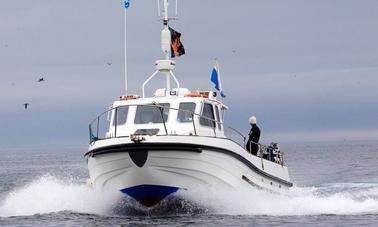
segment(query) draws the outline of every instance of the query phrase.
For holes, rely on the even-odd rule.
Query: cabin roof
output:
[[[219,105],[224,109],[228,109],[228,107],[218,100],[214,96],[206,97],[188,97],[187,94],[185,95],[177,95],[159,96],[147,97],[143,98],[136,95],[132,96],[126,96],[131,98],[127,99],[129,98],[119,97],[121,98],[115,101],[114,100],[113,107],[115,107],[125,105],[138,105],[145,104],[143,105],[154,103],[152,102],[161,103],[172,103],[191,102],[198,103],[207,102],[211,102],[215,103]],[[196,94],[201,95],[201,91],[196,93],[189,93],[192,94]],[[209,93],[211,92],[206,92]]]

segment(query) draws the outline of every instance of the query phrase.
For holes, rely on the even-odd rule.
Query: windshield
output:
[[[169,113],[169,109],[170,104],[168,103],[163,103],[161,104],[157,104],[160,106],[154,106],[153,105],[149,106],[137,106],[136,114],[134,122],[136,124],[161,123],[163,123],[163,118],[165,123],[166,122],[168,118]],[[161,106],[165,107],[169,107],[161,109],[163,108],[158,107]]]
[[[126,123],[128,112],[128,106],[120,106],[116,108],[115,107],[116,114],[115,112],[116,120],[113,121],[113,127],[116,123],[118,125],[122,125]]]
[[[195,110],[196,104],[191,102],[183,102],[185,103],[180,103],[179,108],[178,117],[177,115],[177,120],[180,122],[192,122],[193,118],[193,114]]]
[[[202,114],[203,117],[200,118],[200,124],[204,126],[213,127],[215,127],[214,120],[214,113],[212,105],[208,103],[205,103],[203,107]]]

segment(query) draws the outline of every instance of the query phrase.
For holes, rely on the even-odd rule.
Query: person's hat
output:
[[[249,123],[252,124],[256,124],[257,122],[257,120],[255,116],[251,116],[249,119]]]

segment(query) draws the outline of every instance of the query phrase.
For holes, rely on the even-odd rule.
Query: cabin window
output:
[[[213,127],[215,127],[214,120],[214,113],[212,105],[208,103],[204,103],[202,113],[200,120],[200,124],[204,126]]]
[[[183,102],[185,103],[180,103],[179,108],[178,117],[177,115],[177,120],[180,122],[192,122],[193,120],[193,114],[195,110],[196,104],[191,102]]]
[[[215,106],[215,111],[218,123],[217,123],[219,131],[220,130],[221,130],[222,127],[220,122],[221,122],[219,109],[218,106]]]
[[[128,112],[128,106],[120,106],[115,109],[116,111],[114,118],[116,115],[116,121],[113,121],[113,126],[115,126],[115,124],[120,125],[122,125],[126,123]]]
[[[150,105],[142,106],[143,105],[137,106],[136,114],[134,122],[136,124],[160,123],[163,123],[163,118],[166,123],[168,118],[169,112],[169,108],[170,104],[168,103],[161,103],[163,104],[158,104],[159,106]],[[163,108],[163,112],[161,115],[160,106],[164,107]]]

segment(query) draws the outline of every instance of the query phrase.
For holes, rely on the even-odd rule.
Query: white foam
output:
[[[184,198],[209,209],[209,211],[217,214],[240,215],[271,215],[275,216],[288,215],[307,215],[330,214],[346,215],[351,214],[378,214],[378,184],[333,184],[320,187],[295,187],[284,194],[276,194],[265,191],[258,190],[251,187],[240,189],[224,189],[215,187],[211,188],[198,188],[194,191],[179,191],[177,194]],[[2,217],[31,215],[63,211],[104,215],[113,214],[113,210],[122,193],[108,193],[102,192],[99,194],[92,190],[85,184],[80,184],[65,180],[61,180],[56,177],[50,176],[44,176],[35,180],[31,183],[21,188],[13,190],[0,203],[0,216]]]
[[[308,215],[331,214],[345,215],[354,214],[378,214],[378,185],[364,184],[354,184],[352,185],[346,185],[342,186],[338,185],[316,188],[303,188],[295,187],[284,194],[276,194],[251,188],[245,189],[223,189],[219,188],[205,189],[199,189],[194,193],[187,191],[180,192],[181,196],[191,200],[204,206],[208,206],[212,211],[219,214],[240,215],[271,215],[275,216],[290,215]]]
[[[79,184],[67,181],[64,181],[52,176],[44,176],[35,180],[31,183],[22,188],[16,189],[8,194],[3,201],[0,202],[0,216],[4,217],[13,216],[20,216],[38,214],[65,211],[70,211],[82,213],[101,214],[107,214],[118,199],[119,194],[112,194],[108,193],[99,195],[85,184]]]

